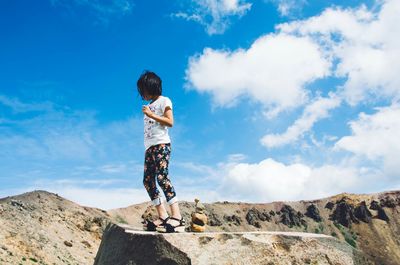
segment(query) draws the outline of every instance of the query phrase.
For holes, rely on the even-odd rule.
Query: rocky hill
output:
[[[253,204],[241,202],[225,202],[204,203],[209,219],[207,231],[237,232],[242,231],[284,231],[318,233],[333,236],[365,254],[373,264],[396,265],[400,264],[400,191],[391,191],[372,194],[350,194],[344,193],[316,200],[291,202],[282,201],[259,204]],[[81,206],[55,194],[44,191],[35,191],[15,196],[0,199],[0,264],[81,264],[93,264],[104,230],[110,222],[141,226],[142,214],[155,214],[155,209],[147,202],[109,211]],[[182,215],[188,220],[194,208],[194,202],[180,201]]]
[[[84,207],[61,197],[55,194],[44,191],[35,191],[16,196],[0,199],[0,265],[37,264],[92,264],[101,240],[104,229],[109,222],[110,218],[106,211],[94,208]]]

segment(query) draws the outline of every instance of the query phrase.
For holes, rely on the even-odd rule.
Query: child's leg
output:
[[[160,193],[156,186],[155,177],[156,177],[155,172],[156,168],[155,159],[154,149],[155,151],[154,145],[146,150],[145,155],[144,168],[144,172],[143,183],[145,188],[148,193],[153,205],[156,207],[159,217],[163,218],[163,219],[168,215],[162,203]]]
[[[155,151],[155,174],[159,185],[162,189],[165,195],[168,205],[176,201],[177,201],[176,193],[174,189],[168,176],[168,167],[170,155],[170,144],[160,144],[155,146],[158,148]]]
[[[155,146],[158,147],[155,153],[155,172],[159,186],[161,187],[165,195],[167,202],[167,204],[171,206],[171,215],[174,217],[179,218],[181,217],[178,205],[178,199],[174,188],[168,176],[168,168],[171,150],[170,144],[160,144]]]

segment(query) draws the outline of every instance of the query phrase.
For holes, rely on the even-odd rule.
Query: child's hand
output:
[[[152,118],[153,113],[147,105],[143,105],[142,109],[143,113],[147,115],[148,117]]]

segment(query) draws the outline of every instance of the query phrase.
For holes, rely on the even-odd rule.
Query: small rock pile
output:
[[[195,212],[192,213],[191,216],[190,228],[192,232],[204,232],[206,228],[207,221],[208,219],[204,211],[205,209],[204,205],[196,198],[195,201]]]

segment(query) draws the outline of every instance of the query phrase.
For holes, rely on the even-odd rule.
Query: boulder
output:
[[[296,212],[291,206],[287,205],[283,205],[280,211],[281,213],[281,223],[282,223],[290,227],[297,226],[307,226],[307,222],[303,219],[304,215],[300,212]]]
[[[377,211],[377,215],[373,217],[375,218],[383,220],[387,222],[389,222],[389,218],[379,202],[373,200],[370,205],[370,209],[372,210],[376,210]]]
[[[336,223],[337,223],[349,228],[350,227],[352,223],[359,223],[359,221],[354,215],[354,209],[352,205],[348,203],[343,199],[336,203],[336,207],[332,214],[330,215],[330,219]]]
[[[242,221],[240,217],[234,214],[232,215],[224,215],[223,219],[228,222],[232,222],[233,223],[237,226],[240,226]]]
[[[374,200],[373,200],[370,205],[370,209],[373,210],[377,210],[382,207],[380,205],[379,203],[380,202],[378,202]]]
[[[378,210],[378,214],[377,214],[376,218],[383,220],[387,222],[389,222],[389,218],[383,208],[379,208]]]
[[[381,198],[380,201],[381,206],[384,207],[391,208],[395,208],[396,206],[396,202],[394,198],[387,196],[385,198]]]
[[[214,232],[196,233],[192,232],[178,233],[165,233],[137,231],[111,223],[107,226],[93,265],[130,265],[143,264],[150,265],[161,264],[165,265],[196,264],[276,264],[284,265],[295,264],[371,264],[360,252],[346,243],[328,235],[294,232],[269,232],[265,231],[229,232]]]
[[[370,211],[368,209],[366,205],[365,201],[362,201],[354,210],[354,214],[356,218],[366,223],[369,223],[371,220],[372,215]]]
[[[333,209],[335,204],[334,203],[330,201],[331,202],[326,203],[325,208],[326,208],[330,210],[332,210]]]
[[[321,222],[322,220],[320,213],[317,207],[313,204],[312,204],[307,207],[305,215],[306,216],[313,219],[313,220],[317,222]]]
[[[254,208],[249,209],[249,210],[246,215],[246,217],[245,217],[248,223],[249,224],[254,226],[258,228],[262,227],[261,226],[259,222],[260,221],[268,221],[268,223],[271,219],[271,218],[267,212],[263,211],[262,212],[257,209],[253,207]]]

